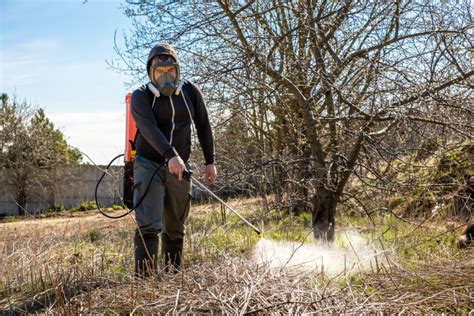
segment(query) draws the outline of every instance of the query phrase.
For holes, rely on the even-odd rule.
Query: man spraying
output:
[[[201,92],[193,83],[181,79],[178,56],[174,48],[166,44],[158,44],[150,50],[147,63],[147,71],[150,82],[134,91],[131,100],[131,111],[138,129],[136,141],[136,155],[133,167],[134,171],[134,201],[141,200],[151,178],[153,178],[147,193],[135,211],[136,220],[139,227],[136,231],[134,240],[135,250],[135,275],[140,276],[147,276],[155,273],[158,266],[158,254],[159,234],[161,234],[162,246],[162,258],[167,269],[179,270],[181,265],[185,227],[191,204],[191,179],[183,179],[183,172],[188,169],[187,164],[191,151],[191,125],[193,121],[205,159],[204,176],[206,185],[212,185],[216,178],[216,168],[214,164],[214,142],[208,114]]]

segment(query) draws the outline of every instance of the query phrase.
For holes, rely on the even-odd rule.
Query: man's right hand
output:
[[[178,176],[179,181],[181,181],[183,177],[183,173],[185,169],[185,165],[183,159],[178,155],[169,160],[168,163],[168,168],[170,173]]]

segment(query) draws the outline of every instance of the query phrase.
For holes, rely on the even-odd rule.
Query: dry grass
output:
[[[266,265],[257,265],[246,259],[245,253],[253,247],[252,239],[244,237],[252,232],[238,225],[226,230],[209,230],[210,234],[189,233],[186,242],[184,271],[175,275],[160,273],[159,277],[136,281],[132,276],[133,263],[132,242],[134,223],[129,217],[114,222],[94,215],[81,218],[21,222],[0,224],[2,248],[1,258],[0,311],[58,313],[201,313],[224,314],[299,314],[313,312],[364,313],[377,312],[442,313],[468,313],[474,304],[474,256],[472,248],[461,252],[449,249],[447,244],[440,245],[439,251],[423,253],[423,259],[391,258],[388,263],[378,265],[371,270],[347,276],[329,277],[315,270],[273,269]],[[196,231],[210,224],[203,219],[216,210],[204,205],[198,207],[189,220]],[[215,236],[226,239],[223,248]],[[252,204],[247,204],[241,209],[248,209]]]

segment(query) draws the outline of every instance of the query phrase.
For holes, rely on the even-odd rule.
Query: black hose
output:
[[[144,193],[139,200],[137,204],[130,209],[125,213],[121,215],[117,216],[113,216],[106,213],[101,209],[99,204],[98,201],[98,189],[100,184],[107,173],[107,171],[115,160],[123,156],[124,156],[124,154],[120,154],[112,159],[105,169],[105,170],[100,178],[97,183],[95,190],[95,201],[98,209],[101,214],[106,217],[112,219],[119,219],[126,216],[132,212],[141,204],[148,192],[150,188],[152,182],[159,169],[161,169],[162,166],[166,164],[166,161],[160,164],[156,169],[151,177],[149,182]]]

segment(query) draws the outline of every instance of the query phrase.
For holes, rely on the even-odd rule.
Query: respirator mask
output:
[[[149,74],[150,79],[153,84],[158,90],[160,94],[167,96],[171,96],[175,92],[178,87],[179,82],[180,78],[179,64],[174,60],[172,56],[164,55],[159,55],[152,58]]]

